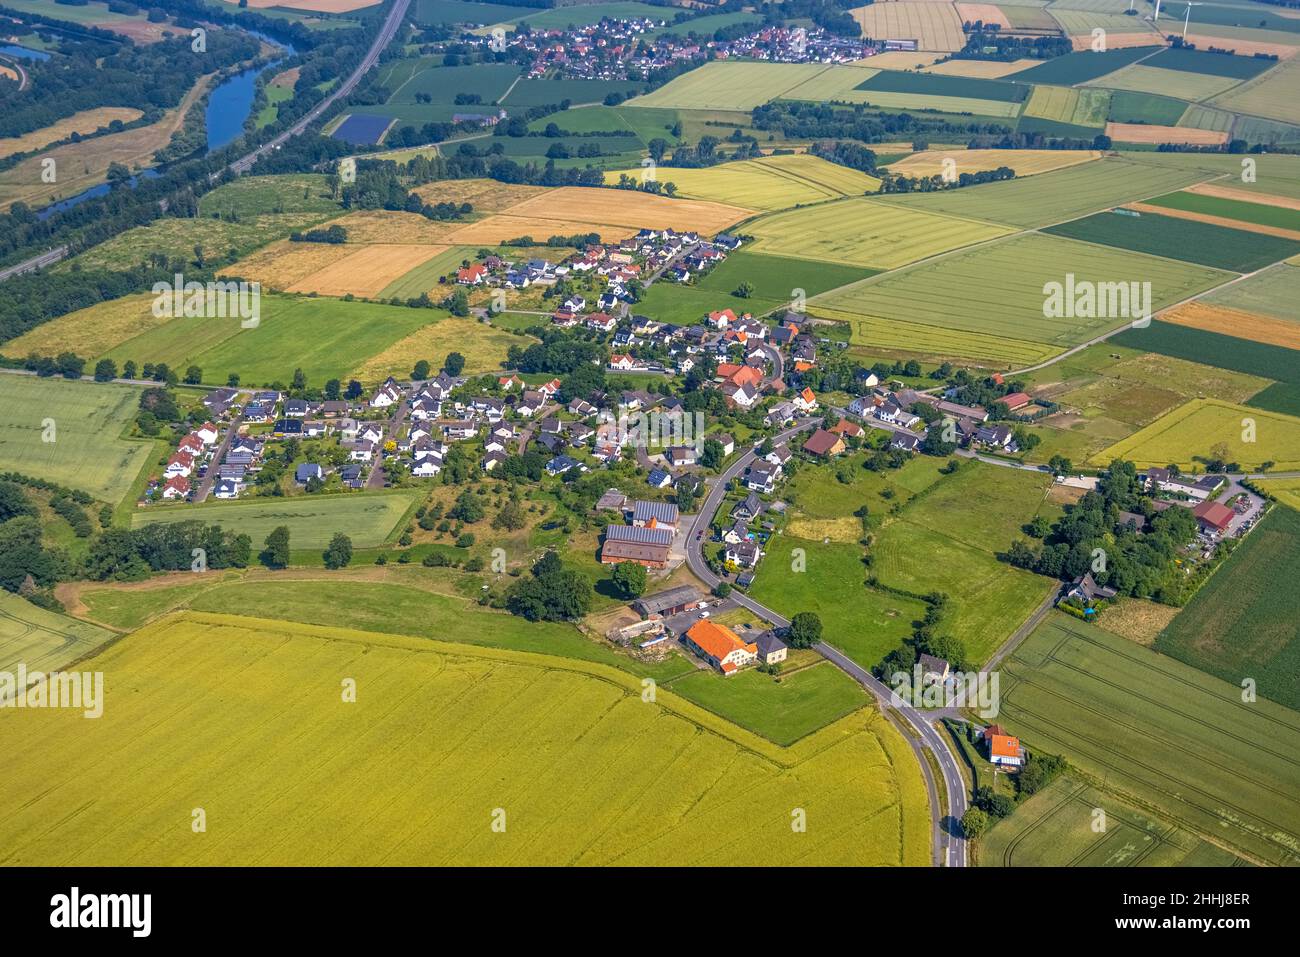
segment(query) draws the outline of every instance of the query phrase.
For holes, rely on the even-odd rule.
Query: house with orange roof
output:
[[[811,412],[817,409],[818,405],[815,394],[810,388],[805,387],[802,391],[796,394],[793,399],[794,404],[803,412]]]
[[[846,419],[840,419],[829,431],[844,438],[862,438],[865,434],[865,429],[856,423]]]
[[[699,620],[685,633],[684,642],[691,650],[725,675],[733,674],[743,666],[757,662],[758,650],[755,644],[743,641],[734,631],[727,627],[708,620]]]
[[[463,285],[478,285],[484,282],[488,274],[488,270],[485,265],[476,263],[469,266],[458,269],[457,274],[456,283]]]
[[[994,724],[984,729],[983,737],[989,751],[989,759],[992,764],[1013,767],[1021,767],[1025,762],[1024,751],[1017,737],[1006,734],[1004,729],[999,725]]]
[[[719,329],[725,329],[732,323],[737,322],[737,317],[733,310],[728,307],[722,310],[710,312],[708,316],[708,322],[712,325]]]

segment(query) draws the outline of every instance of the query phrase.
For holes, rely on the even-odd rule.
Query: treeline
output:
[[[345,227],[336,224],[323,229],[312,229],[305,232],[297,231],[292,232],[289,237],[291,242],[302,242],[332,244],[343,244],[347,242],[347,231]]]
[[[877,169],[875,152],[857,143],[841,141],[818,141],[812,144],[810,151],[815,155],[834,163],[870,174],[875,174]]]
[[[934,192],[1012,179],[1015,177],[1015,171],[1005,165],[992,170],[959,173],[955,179],[949,180],[940,175],[911,177],[892,173],[887,169],[881,171],[881,193]]]
[[[209,525],[199,520],[162,522],[145,525],[137,529],[109,528],[91,543],[82,568],[85,577],[97,580],[138,580],[157,572],[190,570],[216,570],[247,567],[252,558],[252,542],[250,536],[223,530],[220,525]],[[202,565],[196,569],[195,563],[200,556]]]
[[[986,24],[979,20],[965,22],[964,29],[968,34],[963,49],[951,55],[950,59],[960,59],[1008,62],[1020,59],[1050,59],[1074,52],[1070,37],[1062,35],[1040,36],[1005,36],[1000,33],[1000,24]]]
[[[779,133],[785,138],[797,140],[856,140],[866,143],[895,142],[899,140],[935,139],[946,142],[964,141],[977,135],[1005,136],[1011,134],[1011,128],[1005,124],[980,122],[956,123],[942,117],[873,111],[863,104],[836,106],[820,103],[796,101],[777,101],[757,107],[752,112],[752,124],[756,129]]]

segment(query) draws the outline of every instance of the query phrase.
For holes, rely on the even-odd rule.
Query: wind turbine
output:
[[[1189,27],[1191,8],[1196,5],[1202,5],[1198,2],[1193,2],[1193,0],[1187,0],[1187,10],[1186,12],[1184,30],[1182,36],[1183,40],[1186,40]]]
[[[1159,16],[1161,7],[1161,0],[1156,0],[1156,6],[1153,19],[1153,23],[1158,23]]]

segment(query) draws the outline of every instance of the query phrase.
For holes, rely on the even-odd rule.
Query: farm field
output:
[[[725,719],[747,728],[781,746],[788,746],[811,733],[869,704],[870,700],[860,685],[829,663],[823,663],[782,675],[779,681],[750,669],[725,678],[713,672],[696,670],[667,684],[668,690]]]
[[[1109,109],[1105,119],[1118,124],[1149,124],[1159,126],[1173,126],[1184,125],[1180,122],[1188,110],[1188,104],[1180,100],[1129,91],[1111,91]],[[1195,123],[1188,123],[1189,127],[1200,125]]]
[[[126,361],[164,363],[182,371],[193,363],[202,369],[204,382],[224,385],[231,374],[238,374],[245,385],[285,380],[301,367],[309,382],[322,384],[330,378],[344,378],[355,366],[442,315],[436,311],[370,303],[268,295],[261,296],[261,321],[256,328],[242,328],[239,319],[178,318],[159,320],[147,331],[117,344],[105,353],[121,366]],[[137,299],[141,312],[150,313],[151,298]]]
[[[652,92],[629,101],[627,106],[702,110],[729,110],[748,111],[771,100],[782,96],[799,84],[816,76],[827,68],[821,64],[780,64],[733,61],[713,61],[678,77]]]
[[[1300,318],[1297,314],[1296,304],[1300,299],[1300,267],[1287,264],[1281,264],[1206,296],[1208,302],[1227,307],[1264,315],[1276,319],[1294,323]]]
[[[381,299],[418,297],[422,293],[433,293],[439,284],[439,279],[457,270],[463,261],[472,260],[476,250],[466,246],[450,246],[441,249],[432,257],[404,273],[379,291],[378,295]]]
[[[246,175],[223,185],[199,198],[199,216],[205,218],[242,219],[258,215],[300,213],[336,214],[342,208],[340,202],[329,194],[327,180],[324,174],[295,173],[276,175]]]
[[[659,182],[675,184],[679,196],[764,210],[777,210],[872,192],[879,188],[879,179],[808,154],[790,154],[728,163],[713,167],[699,169],[660,167],[655,171]],[[640,179],[641,169],[606,172],[606,183],[617,183],[621,173]]]
[[[1128,123],[1108,122],[1105,129],[1106,135],[1118,143],[1159,145],[1168,143],[1198,146],[1217,146],[1227,143],[1229,138],[1228,132],[1194,128],[1190,126],[1164,126],[1141,123]]]
[[[1060,754],[1085,774],[1105,778],[1109,790],[1147,805],[1163,819],[1199,835],[1209,835],[1260,861],[1276,864],[1296,864],[1300,773],[1300,715],[1267,701],[1242,704],[1241,689],[1120,637],[1061,615],[1052,615],[1003,663],[1001,722],[1030,747]]]
[[[1152,35],[1152,46],[1120,49],[1111,46],[1105,52],[1079,51],[1042,62],[1010,77],[1018,81],[1036,84],[1054,84],[1066,86],[1083,83],[1116,71],[1155,52],[1158,48],[1158,38]]]
[[[494,325],[487,325],[475,319],[448,316],[426,324],[379,352],[352,367],[348,375],[363,382],[378,382],[390,375],[408,375],[416,360],[425,359],[436,365],[451,351],[461,352],[465,359],[465,373],[471,374],[495,371],[501,368],[510,347],[516,345],[525,347],[535,341],[529,337],[520,337]],[[534,323],[547,321],[545,316],[533,316]]]
[[[44,609],[0,588],[0,672],[13,674],[21,663],[30,672],[47,672],[60,669],[92,652],[114,637],[113,632],[95,625]]]
[[[489,179],[450,179],[436,181],[416,187],[412,190],[427,204],[436,204],[441,202],[470,203],[476,214],[501,212],[525,200],[542,195],[547,192],[547,188],[521,184],[508,184]]]
[[[1046,228],[1044,233],[1194,263],[1204,266],[1244,273],[1261,269],[1300,252],[1300,241],[1148,212],[1135,216],[1111,211]]]
[[[1178,169],[1135,163],[1120,159],[1104,159],[1037,176],[927,194],[895,194],[881,197],[880,201],[933,212],[1023,227],[1040,227],[1124,203],[1166,193],[1209,178],[1205,173],[1194,169]]]
[[[754,248],[766,252],[882,269],[891,269],[953,249],[1005,235],[1010,230],[996,225],[902,208],[865,199],[849,199],[815,207],[771,214],[748,224],[746,230],[758,238]]]
[[[1300,708],[1300,622],[1294,612],[1293,584],[1300,571],[1300,513],[1289,507],[1274,507],[1243,540],[1235,551],[1156,639],[1155,649],[1237,686],[1248,676],[1256,682],[1259,695],[1292,708]],[[1295,480],[1279,480],[1283,487],[1295,485]],[[1272,490],[1275,486],[1266,482],[1263,487]]]
[[[36,802],[12,792],[2,799],[7,862],[373,864],[761,863],[922,864],[928,859],[929,827],[923,784],[902,738],[872,711],[860,712],[790,749],[780,749],[662,690],[652,705],[641,701],[639,682],[610,669],[560,659],[391,636],[208,615],[190,615],[145,629],[100,656],[98,666],[150,689],[120,700],[94,723],[25,711],[4,714],[0,735],[18,773],[60,781]],[[193,805],[192,794],[202,794],[218,840],[195,843],[189,830],[164,824]],[[746,794],[754,819],[740,834],[720,825],[735,794]],[[357,680],[357,702],[340,706],[337,677],[326,686],[319,676],[332,674]],[[805,807],[810,830],[803,836],[790,828],[790,807]],[[118,797],[73,817],[67,811],[104,792]],[[493,807],[508,814],[505,833],[491,830]],[[52,816],[65,822],[53,833],[32,823]],[[177,753],[162,781],[157,757]],[[179,722],[188,728],[183,756],[176,750]],[[437,782],[470,782],[452,793]],[[112,763],[85,757],[112,753]],[[152,723],[145,715],[175,715]]]
[[[1223,306],[1214,305],[1207,299],[1184,304],[1161,315],[1164,322],[1273,345],[1300,351],[1300,321],[1273,318]]]
[[[1019,806],[1012,816],[999,822],[981,841],[978,864],[986,867],[1163,867],[1177,866],[1230,867],[1241,860],[1230,852],[1091,785],[1068,773]],[[1099,807],[1105,814],[1106,829],[1100,833],[1094,830],[1095,812]]]
[[[925,68],[925,72],[943,75],[969,77],[983,79],[1001,79],[1013,73],[1020,72],[1041,62],[1033,59],[1021,59],[1012,61],[950,60],[937,63]]]
[[[1082,126],[1100,127],[1105,124],[1110,106],[1110,97],[1107,91],[1078,88],[1036,85],[1025,106],[1024,115],[1039,117],[1059,122]]]
[[[861,26],[863,36],[878,40],[899,39],[916,39],[919,51],[953,52],[961,49],[964,44],[961,18],[952,4],[908,0],[904,2],[868,5],[848,11]]]
[[[1224,224],[1235,223],[1237,228],[1248,229],[1253,226],[1283,230],[1293,232],[1300,236],[1300,207],[1300,203],[1295,203],[1292,207],[1273,205],[1193,192],[1179,192],[1148,200],[1145,205],[1160,207],[1206,217],[1207,221]]]
[[[1019,339],[947,328],[897,319],[889,319],[831,307],[819,300],[809,303],[809,311],[819,317],[848,324],[851,329],[851,343],[871,356],[916,357],[938,361],[957,359],[996,369],[1012,369],[1039,363],[1058,353],[1060,349]],[[834,301],[831,296],[826,303]]]
[[[323,549],[335,533],[342,532],[352,538],[355,547],[381,545],[421,496],[419,492],[387,492],[381,493],[342,493],[307,497],[250,499],[194,505],[159,506],[138,510],[132,514],[131,522],[133,529],[156,523],[199,520],[251,536],[255,552],[260,549],[267,535],[279,525],[290,528],[290,545],[295,550]]]
[[[136,414],[141,389],[112,383],[94,383],[20,375],[0,375],[0,472],[13,471],[85,491],[100,501],[115,504],[125,495],[153,452],[152,442],[121,438]]]
[[[1095,464],[1105,464],[1118,458],[1134,462],[1139,469],[1173,463],[1188,472],[1196,465],[1194,456],[1208,456],[1216,446],[1226,447],[1229,461],[1238,462],[1247,470],[1256,470],[1263,462],[1272,461],[1278,471],[1300,469],[1300,418],[1212,399],[1194,399],[1094,457]],[[1248,419],[1255,424],[1254,441],[1243,441]]]
[[[65,139],[75,133],[85,136],[91,134],[115,121],[130,123],[144,115],[136,108],[112,107],[102,107],[82,111],[19,137],[0,137],[0,160],[21,153],[40,150],[52,143]]]
[[[1221,76],[1240,80],[1252,78],[1272,68],[1273,64],[1270,60],[1240,55],[1226,55],[1201,49],[1197,50],[1171,47],[1156,54],[1143,62],[1148,66],[1170,70],[1214,76]]]
[[[360,297],[372,298],[413,270],[448,251],[451,247],[430,245],[371,244],[352,249],[348,255],[295,282],[287,291],[295,293],[314,293],[326,296],[343,296],[349,294]]]
[[[890,172],[911,176],[933,176],[942,174],[944,160],[951,159],[955,162],[957,173],[991,170],[1004,166],[1013,169],[1019,178],[1069,167],[1099,159],[1101,155],[1100,151],[1085,150],[956,149],[949,150],[930,149],[912,154],[888,165]]]
[[[832,317],[859,317],[936,326],[936,336],[954,330],[1038,343],[1059,349],[1075,345],[1134,318],[1119,315],[1088,317],[1045,317],[1045,285],[1050,282],[1065,283],[1067,272],[1080,281],[1099,283],[1150,281],[1152,312],[1226,280],[1231,275],[1216,270],[1034,233],[960,252],[916,267],[879,277],[819,297],[812,305],[815,311],[827,310]]]
[[[1227,110],[1260,116],[1292,123],[1300,123],[1300,103],[1293,94],[1300,80],[1300,60],[1292,59],[1283,62],[1273,69],[1226,92],[1212,100],[1211,105]]]

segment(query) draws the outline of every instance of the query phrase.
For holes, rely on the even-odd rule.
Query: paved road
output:
[[[242,411],[225,430],[223,435],[209,462],[208,470],[194,496],[195,504],[204,502],[211,493],[219,477],[221,463],[233,439],[237,434],[244,417]]]
[[[814,649],[860,684],[875,697],[886,717],[910,725],[914,733],[903,732],[916,754],[926,781],[934,816],[933,844],[936,861],[949,866],[966,866],[966,841],[960,836],[958,823],[966,808],[966,785],[948,743],[925,715],[908,705],[893,700],[890,690],[873,676],[827,643],[821,642]],[[709,569],[702,556],[703,538],[731,480],[741,474],[757,456],[751,448],[711,483],[712,487],[687,533],[687,562],[692,572],[704,583],[713,587],[721,579]],[[778,627],[788,627],[788,620],[740,591],[732,590],[730,598]],[[818,416],[797,420],[795,425],[773,437],[777,445],[815,426],[822,420]],[[942,807],[930,764],[923,752],[927,750],[932,753],[943,776],[946,793],[946,810]]]
[[[277,149],[291,138],[301,134],[339,100],[349,95],[356,87],[364,75],[374,66],[383,50],[396,34],[410,4],[410,0],[396,0],[373,44],[359,65],[340,86],[305,115],[291,128],[281,133],[252,152],[232,162],[228,168],[237,174],[245,173],[263,156]]]
[[[366,481],[366,488],[371,490],[383,488],[386,477],[384,466],[384,446],[387,440],[397,440],[401,433],[402,427],[409,412],[410,403],[408,394],[403,396],[396,405],[392,414],[383,429],[384,433],[378,443],[378,448]]]
[[[34,271],[57,262],[66,257],[69,251],[68,246],[62,245],[38,255],[16,265],[0,270],[0,281],[4,281],[14,276]]]

